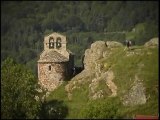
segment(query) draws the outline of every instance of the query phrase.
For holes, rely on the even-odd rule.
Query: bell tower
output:
[[[66,49],[66,45],[67,41],[66,40],[66,36],[64,36],[55,32],[49,35],[44,37],[44,51],[48,51],[52,50],[56,51],[61,54],[68,58],[69,60],[69,55]]]
[[[72,76],[72,69],[74,66],[74,56],[70,50],[66,49],[66,36],[55,32],[45,37],[44,38],[44,49],[40,55],[40,59],[38,61],[38,74],[39,84],[50,91],[54,90],[56,88],[61,85],[62,82]]]

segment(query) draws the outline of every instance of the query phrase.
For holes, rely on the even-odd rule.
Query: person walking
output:
[[[129,40],[127,40],[125,41],[126,47],[125,46],[124,51],[125,51],[127,47],[130,51],[130,48],[132,44],[133,43]]]

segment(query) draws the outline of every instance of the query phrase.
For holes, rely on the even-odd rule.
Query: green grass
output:
[[[142,81],[146,89],[146,97],[150,96],[150,97],[144,105],[140,105],[129,107],[122,106],[122,105],[118,107],[118,112],[122,118],[134,118],[134,116],[138,114],[149,115],[157,115],[158,113],[158,88],[155,86],[158,86],[158,48],[146,48],[142,46],[134,46],[132,50],[128,51],[128,50],[124,51],[124,47],[120,48],[113,49],[110,57],[99,60],[104,66],[102,71],[107,71],[110,67],[113,71],[115,76],[114,81],[118,88],[118,97],[120,97],[126,93],[131,87],[136,75],[137,75],[139,79],[144,81]],[[66,118],[82,118],[84,117],[80,115],[80,111],[84,109],[87,106],[85,105],[91,102],[88,98],[89,88],[88,89],[89,82],[84,83],[86,84],[81,84],[80,89],[79,88],[74,90],[73,93],[72,100],[70,101],[68,100],[66,91],[65,90],[65,85],[68,83],[65,83],[53,92],[50,95],[47,99],[48,100],[56,99],[59,100],[63,100],[63,102],[67,105],[68,109],[68,114]],[[108,88],[104,86],[106,81],[102,80],[101,80],[97,90],[104,89],[106,92],[106,96],[108,96],[110,92]],[[126,56],[126,54],[131,53],[129,52],[139,53],[141,54],[135,54],[130,56]],[[108,100],[108,97],[105,97],[104,100]],[[152,54],[147,54],[150,52]],[[102,99],[98,100],[96,101],[102,101],[100,100]],[[140,65],[142,65],[141,69]]]
[[[107,85],[106,87],[106,81],[102,79],[102,80],[99,81],[99,84],[96,90],[96,91],[103,90],[104,94],[103,93],[104,97],[105,98],[106,98],[111,95],[111,92],[109,88],[108,87]]]
[[[106,64],[112,66],[112,70],[114,71],[115,77],[114,81],[118,88],[118,95],[120,96],[122,95],[129,90],[135,78],[135,75],[138,75],[139,80],[143,80],[144,85],[146,89],[146,95],[147,97],[150,96],[150,98],[145,105],[141,105],[132,107],[124,107],[120,108],[122,116],[124,116],[124,118],[131,118],[137,114],[152,115],[157,115],[158,113],[158,88],[155,87],[158,86],[158,48],[146,48],[142,46],[136,46],[129,52],[137,52],[141,53],[140,55],[138,54],[139,55],[126,56],[125,53],[130,51],[123,51],[123,49],[122,48],[113,50],[112,56],[103,61],[103,64]],[[139,68],[138,64],[144,64],[144,67],[140,68]],[[151,54],[146,54],[150,52]],[[141,51],[138,50],[142,49],[141,50]]]
[[[53,100],[54,99],[66,101],[68,99],[67,96],[67,92],[65,90],[65,86],[67,83],[68,82],[64,82],[62,85],[52,92],[50,94],[47,98],[47,101]]]
[[[85,84],[80,87],[82,88],[78,88],[74,90],[72,94],[73,94],[72,99],[71,101],[67,102],[67,103],[69,107],[69,116],[68,114],[67,118],[77,118],[79,114],[79,111],[83,108],[84,108],[86,103],[87,103],[89,99],[88,98],[88,92],[89,94],[88,87],[89,83],[87,81]]]
[[[142,79],[144,84],[145,85],[147,98],[150,94],[150,98],[145,105],[143,105],[131,107],[122,108],[123,111],[127,111],[126,113],[124,112],[126,115],[126,116],[131,117],[137,114],[152,115],[157,115],[158,113],[158,88],[156,88],[156,85],[158,85],[158,49],[156,48],[149,48],[139,47],[142,49],[141,53],[143,54],[141,55],[125,56],[124,57],[124,53],[119,52],[113,53],[116,54],[114,55],[119,57],[120,54],[123,54],[117,61],[114,61],[116,58],[111,58],[110,59],[109,61],[113,61],[111,59],[114,59],[113,60],[115,64],[115,65],[113,68],[115,75],[116,76],[114,81],[118,87],[119,91],[118,93],[119,95],[123,95],[123,92],[129,89],[130,88],[135,76],[136,73],[141,81]],[[144,64],[144,65],[145,66],[140,69],[138,65],[139,63]],[[153,53],[149,55],[146,53],[150,52]],[[136,53],[136,49],[132,51]]]

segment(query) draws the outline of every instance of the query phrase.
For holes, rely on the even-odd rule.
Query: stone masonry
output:
[[[60,86],[63,81],[68,79],[71,75],[72,73],[72,69],[74,66],[74,56],[71,51],[67,50],[66,47],[66,37],[60,34],[56,33],[52,33],[44,38],[44,49],[42,53],[40,54],[40,58],[38,61],[38,75],[39,83],[43,88],[49,90],[47,91],[51,91],[55,89],[59,86]]]

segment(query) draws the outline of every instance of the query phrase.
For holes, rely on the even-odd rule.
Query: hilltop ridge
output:
[[[73,78],[67,83],[60,88],[53,92],[53,93],[58,95],[58,91],[60,90],[64,92],[64,100],[70,105],[69,108],[72,109],[70,114],[68,118],[73,118],[79,114],[74,112],[79,110],[83,111],[82,107],[83,108],[88,102],[93,101],[109,100],[111,98],[118,98],[122,106],[118,108],[124,112],[128,112],[121,118],[129,116],[128,118],[136,114],[157,115],[158,113],[158,88],[155,86],[158,86],[158,38],[154,38],[146,43],[145,45],[141,46],[132,46],[130,50],[124,50],[125,46],[120,43],[113,41],[107,41],[108,46],[104,41],[97,41],[92,44],[90,48],[85,51],[84,64],[84,70]],[[55,97],[52,93],[49,97],[49,99],[54,98],[59,99],[59,97]],[[152,110],[146,110],[150,108]]]

